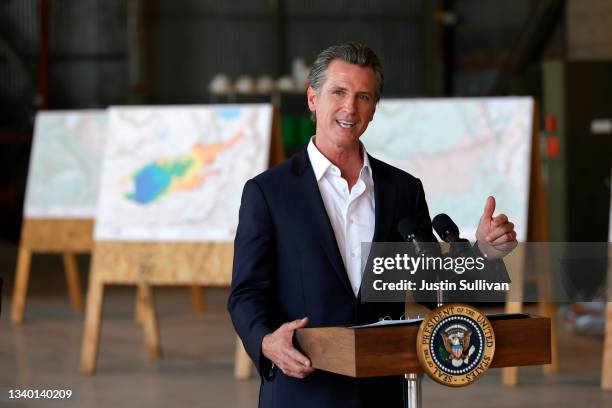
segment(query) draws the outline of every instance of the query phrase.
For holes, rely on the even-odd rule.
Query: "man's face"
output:
[[[312,88],[308,87],[308,104],[311,111],[315,112],[316,118],[316,135],[318,140],[323,139],[327,142],[342,147],[351,147],[358,143],[359,138],[366,129],[374,114],[376,105],[375,94],[376,81],[374,69],[347,63],[341,60],[335,60],[330,63],[326,72],[326,78],[318,93]]]

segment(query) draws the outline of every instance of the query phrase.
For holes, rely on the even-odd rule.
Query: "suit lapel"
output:
[[[375,205],[375,229],[372,242],[387,242],[392,241],[392,231],[395,227],[395,212],[397,196],[397,187],[389,179],[389,175],[385,173],[385,169],[380,161],[368,155],[369,160],[372,171],[372,175],[374,183]],[[363,303],[362,297],[362,290],[369,278],[364,271],[361,285],[358,294],[359,303]]]
[[[327,214],[320,192],[313,169],[310,163],[306,148],[299,154],[293,158],[293,170],[299,180],[300,187],[297,192],[302,196],[298,197],[298,201],[302,207],[299,215],[310,221],[306,223],[312,231],[324,250],[343,286],[352,297],[356,297],[351,287],[347,272],[341,257],[331,223]]]
[[[388,240],[394,227],[395,229],[395,209],[397,197],[397,187],[389,180],[384,171],[385,170],[380,161],[368,155],[373,175],[375,195],[375,230],[373,240],[375,242],[384,242]]]

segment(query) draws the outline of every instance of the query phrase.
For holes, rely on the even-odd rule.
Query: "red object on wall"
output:
[[[546,153],[549,158],[555,158],[559,157],[560,153],[560,140],[557,134],[556,136],[557,128],[557,122],[556,118],[552,113],[548,113],[545,118],[545,131],[547,136],[546,139]]]
[[[556,158],[559,157],[560,151],[560,142],[559,137],[555,136],[549,136],[546,140],[547,153],[548,157],[552,158]]]
[[[551,134],[557,131],[557,123],[556,118],[552,113],[551,115],[550,113],[546,115],[545,122],[545,131],[549,134]]]

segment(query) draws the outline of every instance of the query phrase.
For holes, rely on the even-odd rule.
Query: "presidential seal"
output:
[[[491,325],[486,316],[474,307],[464,304],[447,304],[431,311],[421,324],[417,337],[417,355],[422,368],[431,378],[441,384],[453,387],[461,387],[475,382],[489,367],[493,358],[495,347],[495,336]]]

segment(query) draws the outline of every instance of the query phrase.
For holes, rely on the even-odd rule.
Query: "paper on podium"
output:
[[[356,325],[350,326],[348,327],[354,329],[365,328],[371,328],[380,327],[393,326],[410,325],[418,323],[420,324],[423,320],[422,318],[414,318],[416,319],[411,319],[389,320],[381,320],[377,322],[368,324]]]
[[[368,328],[395,326],[419,324],[423,321],[423,318],[416,318],[412,319],[406,319],[392,320],[388,319],[379,321],[374,323],[357,325],[347,327],[353,329]],[[521,319],[527,318],[530,316],[525,313],[495,313],[493,314],[488,314],[487,317],[490,320],[498,320]]]

